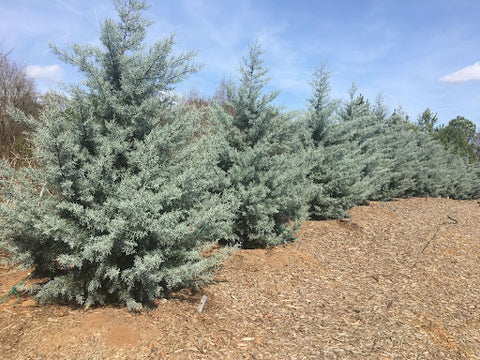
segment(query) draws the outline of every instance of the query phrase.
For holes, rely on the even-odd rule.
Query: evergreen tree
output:
[[[387,120],[388,111],[385,104],[384,103],[384,98],[382,94],[379,94],[375,99],[375,104],[373,110],[374,115],[378,121],[382,122],[386,122]]]
[[[323,65],[313,73],[314,79],[310,82],[313,92],[312,97],[308,100],[309,104],[309,114],[307,118],[307,127],[315,146],[318,147],[324,138],[328,127],[332,120],[332,118],[338,107],[338,101],[330,99],[330,89],[329,74],[324,65]]]
[[[479,158],[475,151],[475,147],[476,125],[471,121],[461,116],[457,116],[456,118],[449,121],[448,125],[437,128],[434,137],[440,141],[447,149],[460,156],[468,158],[472,162],[479,159]]]
[[[73,45],[71,52],[53,49],[61,59],[77,67],[85,76],[85,82],[71,88],[67,107],[46,106],[34,128],[32,139],[38,166],[15,171],[4,164],[0,174],[3,201],[0,208],[2,246],[12,253],[12,261],[28,266],[36,266],[35,273],[48,279],[33,289],[39,301],[69,300],[88,306],[112,301],[124,303],[133,310],[180,287],[195,286],[205,280],[226,251],[214,251],[212,256],[205,256],[205,250],[213,248],[217,239],[227,238],[231,227],[226,204],[219,195],[226,176],[216,165],[218,150],[212,128],[203,125],[209,110],[192,106],[170,106],[166,95],[187,75],[198,68],[192,61],[193,53],[172,56],[173,37],[158,41],[147,49],[144,40],[149,21],[141,16],[147,6],[142,0],[115,1],[120,21],[106,20],[101,29],[101,47]]]
[[[417,126],[421,129],[424,130],[430,134],[434,134],[433,133],[435,129],[435,125],[438,121],[438,117],[437,114],[433,114],[429,107],[422,114],[418,116],[417,122]]]
[[[330,89],[329,74],[324,65],[314,71],[314,77],[310,84],[312,88],[312,97],[308,99],[309,107],[305,119],[301,125],[304,131],[300,133],[302,142],[307,150],[311,164],[311,172],[307,175],[312,182],[312,195],[309,201],[310,215],[322,219],[334,218],[348,216],[342,203],[342,195],[338,190],[345,188],[338,182],[344,180],[349,171],[349,165],[345,161],[345,154],[340,151],[335,151],[326,144],[331,131],[335,127],[334,116],[338,108],[338,102],[330,99]]]
[[[231,184],[228,190],[235,199],[234,214],[235,218],[232,233],[233,240],[245,247],[262,247],[274,245],[292,240],[292,232],[298,228],[306,216],[306,199],[308,195],[308,183],[305,178],[308,170],[304,160],[305,154],[294,139],[291,130],[291,118],[272,103],[278,93],[265,93],[264,88],[268,80],[266,76],[268,71],[261,58],[262,52],[257,42],[250,47],[249,57],[243,59],[243,64],[240,69],[240,83],[235,87],[230,86],[228,90],[229,110],[221,112],[228,145],[221,159],[222,168],[227,172]]]
[[[361,95],[356,95],[356,87],[352,86],[350,93],[350,100],[339,109],[337,119],[331,117],[321,144],[316,146],[315,167],[310,177],[317,186],[312,203],[312,214],[321,219],[338,218],[349,216],[346,210],[367,200],[374,198],[383,184],[385,174],[388,170],[389,164],[382,151],[385,145],[382,141],[385,122],[377,118],[372,110],[368,101]],[[327,80],[320,81],[313,81],[314,91],[309,103],[316,103],[321,96],[322,92],[318,90],[318,84],[321,84]],[[315,108],[311,108],[310,117],[316,117]]]
[[[447,152],[434,140],[436,116],[432,115],[429,109],[418,119],[421,126],[412,126],[401,110],[396,110],[389,118],[381,97],[377,98],[375,105],[372,109],[367,99],[357,93],[354,85],[350,92],[350,99],[337,112],[337,116],[331,112],[329,117],[319,116],[317,109],[325,108],[325,104],[332,104],[328,100],[328,78],[323,70],[315,73],[315,81],[312,82],[313,94],[310,104],[319,106],[311,106],[304,125],[307,140],[302,143],[311,148],[313,167],[309,177],[314,184],[315,190],[311,199],[311,214],[321,219],[336,218],[348,216],[347,210],[352,206],[360,204],[366,200],[386,200],[396,197],[427,196],[446,196],[465,199],[479,196],[480,181],[478,177],[479,168],[477,164],[468,164],[465,160]],[[455,131],[463,134],[468,132],[469,136],[463,135],[464,139],[474,137],[475,129],[464,121],[457,121]],[[322,137],[318,138],[313,124],[322,124]]]
[[[393,161],[387,176],[387,182],[377,195],[377,199],[390,199],[396,197],[402,198],[416,196],[424,197],[435,196],[440,196],[465,199],[477,196],[479,181],[476,177],[478,170],[476,166],[469,164],[463,159],[446,151],[428,132],[421,131],[402,120],[398,113],[394,113],[388,122],[389,125],[385,134],[385,142],[388,146],[384,146],[384,154]]]

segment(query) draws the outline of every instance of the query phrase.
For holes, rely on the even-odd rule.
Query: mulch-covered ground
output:
[[[480,204],[476,201],[458,201],[430,198],[402,200],[384,203],[376,203],[351,209],[352,221],[305,222],[295,243],[266,250],[241,250],[230,258],[211,284],[195,294],[184,292],[176,294],[169,300],[156,300],[157,307],[138,314],[129,313],[125,308],[105,307],[89,309],[55,305],[38,305],[26,296],[21,296],[19,303],[13,293],[0,306],[0,359],[331,359],[480,359]],[[0,299],[28,274],[4,266],[0,271]],[[209,296],[202,314],[195,314],[202,295]]]

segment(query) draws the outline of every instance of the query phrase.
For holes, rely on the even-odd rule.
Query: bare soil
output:
[[[23,294],[18,302],[14,293],[0,305],[0,358],[6,359],[338,359],[480,359],[480,206],[478,201],[455,201],[447,199],[420,198],[383,203],[375,202],[351,210],[352,220],[339,221],[305,222],[295,243],[266,250],[240,250],[229,259],[210,284],[194,294],[187,291],[176,293],[169,300],[156,299],[156,307],[139,313],[132,313],[121,307],[100,307],[88,309],[57,305],[39,305]],[[4,266],[0,271],[0,298],[6,294],[28,274]],[[209,296],[202,314],[195,314],[202,295]]]

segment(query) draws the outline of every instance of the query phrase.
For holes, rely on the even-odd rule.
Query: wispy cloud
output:
[[[448,74],[439,79],[440,81],[447,82],[464,82],[476,80],[480,80],[480,62],[477,62],[472,65],[466,67],[450,74]]]
[[[63,78],[63,73],[61,67],[57,64],[53,65],[47,66],[32,65],[34,66],[27,66],[26,71],[27,75],[37,80],[46,80],[52,82],[58,82]]]

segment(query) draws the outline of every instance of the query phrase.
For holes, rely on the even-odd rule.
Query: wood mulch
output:
[[[195,294],[186,291],[174,294],[169,300],[158,299],[154,308],[135,314],[121,307],[102,307],[87,309],[56,305],[39,305],[23,294],[18,302],[13,293],[0,306],[0,358],[5,359],[342,359],[480,359],[480,204],[476,201],[457,201],[446,199],[421,198],[382,203],[376,202],[350,210],[351,220],[339,221],[305,222],[295,243],[266,250],[240,250],[227,261],[212,283]],[[0,298],[28,274],[3,266],[0,270]],[[198,315],[197,310],[202,295],[208,296],[203,312]]]

